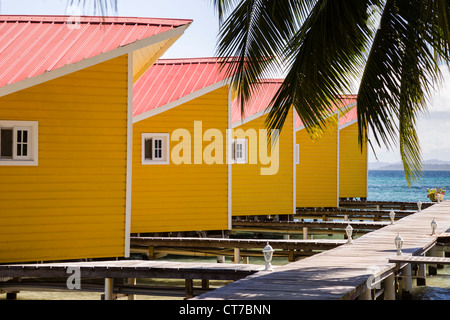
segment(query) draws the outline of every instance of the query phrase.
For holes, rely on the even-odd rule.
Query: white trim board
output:
[[[132,194],[132,161],[133,139],[133,125],[132,120],[133,98],[133,56],[130,52],[128,55],[128,102],[127,111],[127,159],[126,182],[126,199],[125,222],[125,233],[124,238],[125,246],[124,255],[127,259],[130,255],[130,248],[131,226],[131,216]]]
[[[168,103],[162,106],[140,114],[133,117],[133,123],[136,123],[167,111],[188,102],[206,94],[207,94],[227,85],[229,85],[229,79],[226,79],[211,85],[203,88],[193,92],[174,101]]]
[[[232,91],[229,85],[228,90],[228,119],[227,142],[227,150],[228,176],[228,230],[232,230],[232,165],[231,156],[232,158],[231,152],[232,132],[231,128],[232,112]]]
[[[0,88],[0,97],[35,86],[40,84],[66,75],[101,63],[110,60],[137,50],[180,35],[189,27],[190,23],[147,38],[133,42],[133,43],[123,46],[90,58],[87,58],[78,62],[66,65],[57,69],[40,74],[34,77],[28,78],[13,84],[4,86]]]
[[[358,119],[355,119],[351,121],[344,124],[345,125],[339,126],[339,130],[341,130],[345,128],[358,122]]]
[[[358,104],[355,102],[346,106],[341,110],[337,110],[331,114],[330,115],[328,118],[333,116],[335,115],[339,115],[341,112],[349,110],[356,106]],[[295,131],[297,132],[306,128],[305,127],[303,124],[302,126],[296,127]]]
[[[242,126],[242,125],[259,118],[263,116],[268,113],[269,113],[269,110],[263,110],[261,111],[256,113],[250,116],[249,116],[242,120],[237,121],[232,124],[232,129]]]

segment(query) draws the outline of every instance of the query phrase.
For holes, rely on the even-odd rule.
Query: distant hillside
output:
[[[427,160],[423,161],[422,166],[423,164],[423,170],[428,171],[450,171],[450,161],[445,161],[434,159],[430,160]],[[370,162],[369,165],[369,170],[398,170],[402,171],[403,169],[403,164],[399,162],[397,163],[374,162]]]

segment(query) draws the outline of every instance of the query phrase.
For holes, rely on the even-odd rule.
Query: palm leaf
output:
[[[435,7],[426,1],[387,1],[383,13],[366,65],[364,74],[362,78],[357,100],[360,143],[365,139],[365,134],[369,128],[378,145],[384,144],[389,147],[399,145],[402,159],[408,184],[416,180],[421,172],[421,151],[416,129],[416,122],[418,114],[424,112],[432,91],[439,82],[441,78],[436,54],[448,61],[448,41],[437,40],[436,35],[442,33],[439,26],[435,26],[437,14]]]
[[[273,100],[267,122],[269,127],[281,129],[284,124],[289,108],[293,106],[307,128],[323,128],[323,121],[338,103],[342,93],[351,91],[351,86],[360,76],[364,62],[365,50],[372,37],[372,32],[367,25],[369,14],[369,7],[377,4],[377,2],[356,0],[350,1],[317,1],[315,5],[299,30],[291,40],[285,51],[286,61],[290,68],[282,85]]]
[[[117,13],[118,5],[118,0],[67,0],[67,8],[72,7],[83,8],[84,14],[89,14],[87,13],[93,12],[93,14],[98,14],[102,16],[107,16],[110,9],[113,13]]]

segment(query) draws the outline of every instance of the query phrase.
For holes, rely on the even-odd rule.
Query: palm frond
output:
[[[383,144],[390,147],[399,145],[407,182],[416,181],[421,172],[421,151],[416,129],[416,122],[418,114],[425,112],[427,103],[431,97],[432,91],[441,80],[441,76],[436,53],[448,62],[448,41],[444,41],[440,36],[438,41],[436,36],[444,32],[435,24],[438,13],[435,6],[426,1],[415,0],[409,1],[397,1],[393,0],[386,2],[379,28],[375,37],[365,68],[357,98],[360,142],[364,140],[366,131],[369,127],[378,145]]]
[[[350,92],[353,83],[358,81],[363,68],[366,49],[372,37],[372,31],[368,26],[369,8],[374,5],[378,5],[378,1],[363,1],[359,0],[347,1],[336,1],[317,1],[309,15],[287,46],[285,52],[286,60],[290,68],[282,85],[273,100],[267,122],[270,128],[282,128],[289,109],[292,105],[307,128],[318,127],[323,127],[323,120],[332,112],[334,107],[339,104],[339,99],[343,93]]]
[[[283,67],[281,58],[289,40],[299,27],[298,23],[306,11],[304,7],[312,1],[264,0],[242,0],[222,24],[217,49],[218,56],[235,58],[234,62],[226,64],[228,74],[232,77],[234,89],[239,93],[238,97],[241,101],[243,107],[248,98],[258,90],[259,79],[276,76]],[[228,2],[222,1],[224,7]]]
[[[74,7],[78,8],[83,9],[83,14],[85,15],[92,14],[104,16],[107,16],[110,10],[112,14],[117,14],[118,8],[118,0],[67,0],[67,8]]]

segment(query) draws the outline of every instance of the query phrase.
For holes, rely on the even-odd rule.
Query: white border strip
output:
[[[130,255],[131,218],[132,192],[132,160],[133,138],[133,125],[132,121],[133,101],[133,54],[129,52],[128,57],[128,88],[127,129],[127,159],[126,182],[126,201],[125,224],[125,246],[124,255],[127,259]]]
[[[233,129],[241,126],[262,116],[270,112],[268,111],[270,110],[263,110],[261,111],[256,113],[250,116],[249,116],[242,120],[239,120],[232,124],[232,127]]]
[[[232,169],[231,152],[232,130],[231,131],[232,109],[232,93],[231,86],[228,86],[228,119],[227,142],[227,150],[228,174],[228,229],[231,230],[232,228]]]
[[[343,109],[337,110],[331,114],[330,114],[328,118],[333,116],[334,115],[340,114],[340,113],[351,109],[357,105],[357,103],[355,102],[351,104],[344,107]],[[297,132],[301,130],[305,129],[305,126],[303,125],[296,128],[296,130]],[[344,125],[343,125],[342,128],[346,126]],[[339,129],[341,128],[340,126]]]
[[[193,92],[176,100],[166,104],[166,105],[156,108],[133,117],[133,124],[138,122],[154,116],[160,114],[178,106],[204,95],[216,90],[224,86],[229,84],[229,79],[224,80],[216,83]],[[231,109],[231,102],[229,107]]]
[[[336,129],[337,131],[337,159],[336,157],[337,165],[337,202],[336,207],[339,208],[340,190],[340,134],[339,125],[338,125]],[[339,122],[340,114],[337,114],[337,123],[339,124]]]
[[[293,213],[295,216],[296,212],[296,184],[297,180],[296,173],[297,160],[296,143],[296,133],[295,129],[296,125],[296,113],[294,107],[293,110],[293,143],[292,147],[293,155]]]

